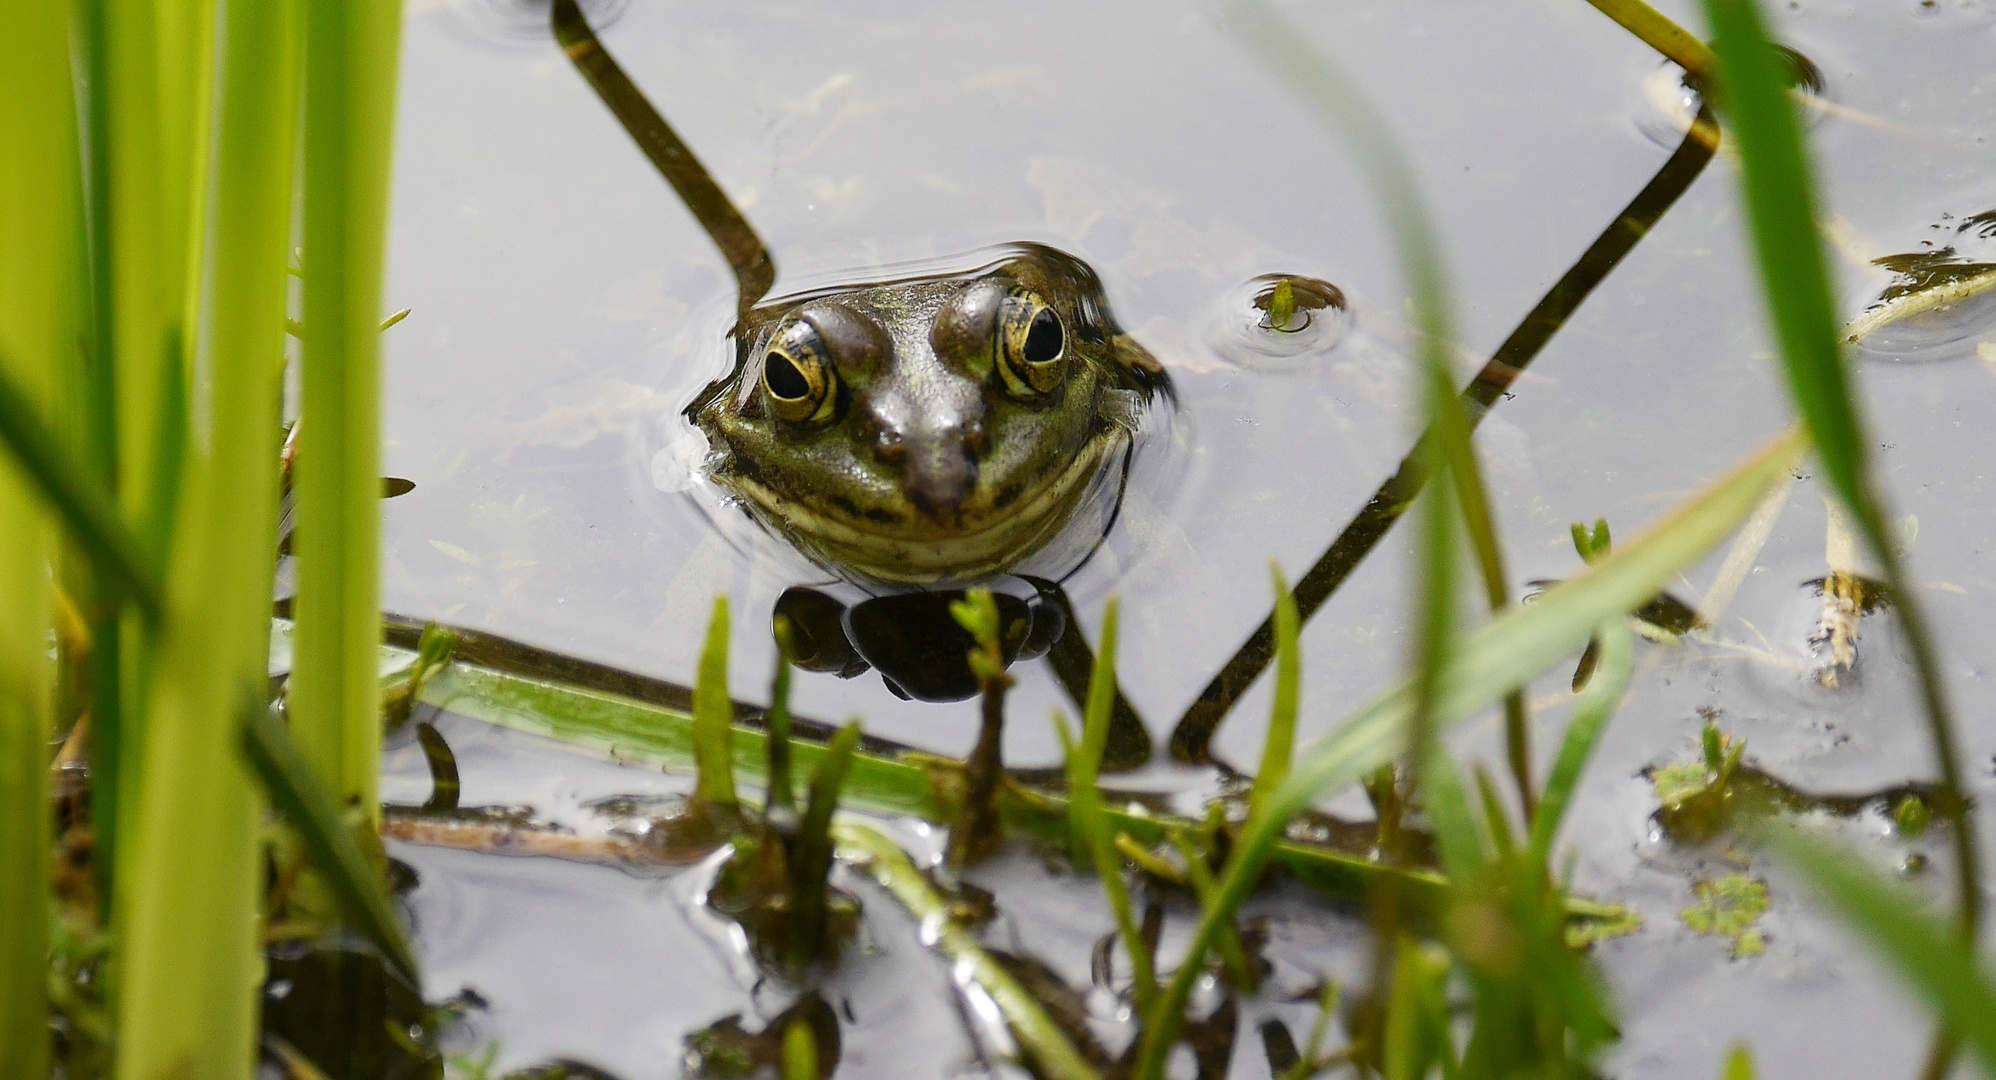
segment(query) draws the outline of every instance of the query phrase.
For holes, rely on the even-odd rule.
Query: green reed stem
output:
[[[278,408],[293,187],[299,83],[299,9],[288,0],[230,6],[225,30],[229,43],[214,110],[213,172],[202,186],[214,214],[186,227],[208,244],[210,290],[199,314],[208,329],[203,397],[184,413],[207,417],[205,439],[187,441],[172,534],[167,615],[148,647],[153,667],[136,757],[145,767],[131,777],[115,907],[119,971],[117,1076],[122,1080],[148,1080],[180,1070],[203,1077],[246,1078],[254,1071],[261,958],[257,919],[263,885],[258,791],[243,757],[237,724],[246,694],[260,713],[268,642],[268,610],[276,544]]]
[[[304,0],[304,249],[301,429],[298,448],[296,654],[291,693],[293,728],[306,755],[341,798],[378,818],[377,779],[381,733],[374,653],[380,642],[378,569],[380,480],[379,339],[401,10],[398,0]]]
[[[1700,40],[1641,0],[1587,0],[1590,4],[1670,60],[1676,63],[1695,79],[1708,79],[1717,69],[1717,60],[1710,49]]]
[[[47,1075],[49,1055],[48,979],[50,851],[47,761],[51,675],[45,635],[52,614],[46,567],[51,548],[51,523],[34,479],[10,464],[0,464],[0,1061],[28,1078]],[[65,274],[74,187],[72,113],[65,13],[57,5],[11,4],[0,8],[0,140],[0,252],[0,363],[0,378],[18,388],[24,406],[39,412],[57,390],[55,373],[68,366],[72,280]]]

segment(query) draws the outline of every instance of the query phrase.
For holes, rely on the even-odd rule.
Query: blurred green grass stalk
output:
[[[302,429],[298,441],[298,531],[297,653],[290,700],[294,736],[335,795],[374,819],[378,817],[377,776],[381,736],[376,661],[380,637],[378,605],[379,495],[379,337],[400,20],[399,0],[305,0],[305,91]]]
[[[25,1076],[47,1075],[49,1034],[45,984],[49,921],[49,819],[46,778],[51,683],[45,634],[51,616],[47,576],[49,523],[41,501],[24,474],[10,461],[0,464],[0,1061]],[[56,301],[75,280],[64,272],[74,213],[74,134],[64,10],[55,4],[11,3],[0,7],[0,171],[0,289],[0,371],[43,408],[53,398],[54,374],[68,350],[67,306]]]
[[[212,170],[202,176],[203,205],[215,208],[185,226],[205,250],[204,287],[191,309],[206,332],[190,355],[200,373],[184,423],[186,443],[168,562],[167,615],[156,638],[136,782],[132,783],[114,907],[119,952],[117,1077],[133,1080],[176,1074],[247,1078],[253,1069],[257,1039],[261,798],[240,754],[236,717],[245,685],[262,691],[268,636],[268,610],[275,549],[279,416],[299,84],[299,12],[293,0],[227,5],[226,50],[216,86]],[[191,113],[208,109],[205,93],[187,107]]]

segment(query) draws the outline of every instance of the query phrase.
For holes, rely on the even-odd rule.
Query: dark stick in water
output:
[[[1655,176],[1529,312],[1462,393],[1473,428],[1594,289],[1635,246],[1701,173],[1719,147],[1719,129],[1708,106],[1702,107],[1684,140]],[[1412,503],[1426,483],[1425,435],[1293,588],[1299,614],[1306,622],[1330,597]],[[1271,612],[1248,637],[1177,722],[1171,738],[1171,753],[1181,761],[1210,763],[1210,739],[1236,701],[1268,665],[1273,655],[1273,616]]]
[[[776,272],[767,248],[697,158],[607,52],[573,0],[553,0],[552,30],[563,51],[678,195],[722,253],[738,281],[738,312],[747,312],[769,292]]]

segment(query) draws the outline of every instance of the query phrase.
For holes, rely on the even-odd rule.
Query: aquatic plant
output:
[[[249,1076],[257,1051],[258,926],[264,849],[257,779],[243,753],[244,716],[262,717],[277,523],[281,391],[296,193],[303,187],[307,409],[300,478],[300,686],[293,726],[308,765],[292,761],[290,794],[334,792],[309,821],[294,799],[289,814],[308,839],[333,840],[375,814],[380,731],[376,662],[377,344],[398,5],[384,2],[148,5],[94,0],[75,6],[9,7],[0,24],[10,108],[0,135],[8,270],[0,288],[0,438],[8,448],[5,573],[54,586],[7,586],[8,623],[34,638],[62,612],[60,714],[10,712],[0,727],[7,762],[7,798],[45,806],[44,733],[67,730],[88,766],[88,815],[68,825],[63,842],[88,846],[95,886],[58,894],[59,944],[88,942],[109,926],[111,951],[77,1010],[109,1008],[104,1024],[75,1023],[71,1052],[125,1075]],[[13,1067],[45,1058],[47,1002],[39,991],[11,988],[37,951],[8,924],[0,965],[0,1051]],[[5,815],[0,844],[12,867],[4,907],[46,925],[45,810]],[[331,924],[369,907],[377,942],[397,940],[382,894],[378,859],[355,862],[351,845],[333,844],[350,857],[322,865]],[[21,656],[7,666],[5,701],[35,701],[51,680],[42,660]]]

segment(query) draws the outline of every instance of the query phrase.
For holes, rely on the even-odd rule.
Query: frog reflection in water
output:
[[[1112,524],[1140,422],[1171,384],[1154,357],[1116,326],[1097,276],[1079,259],[1044,245],[1016,244],[982,268],[761,301],[774,279],[774,265],[752,228],[597,40],[573,0],[554,0],[552,27],[565,52],[726,256],[739,282],[734,365],[685,410],[711,444],[706,475],[765,527],[855,588],[852,607],[817,589],[792,588],[777,603],[798,634],[800,666],[850,677],[873,667],[899,696],[958,701],[978,691],[966,660],[972,642],[948,612],[963,587],[1007,578],[1026,594],[998,596],[1006,661],[1046,655],[1070,697],[1082,698],[1090,662],[1064,595],[1043,574],[1057,577],[1083,562]],[[1105,767],[1131,767],[1149,758],[1151,739],[1119,694]]]

